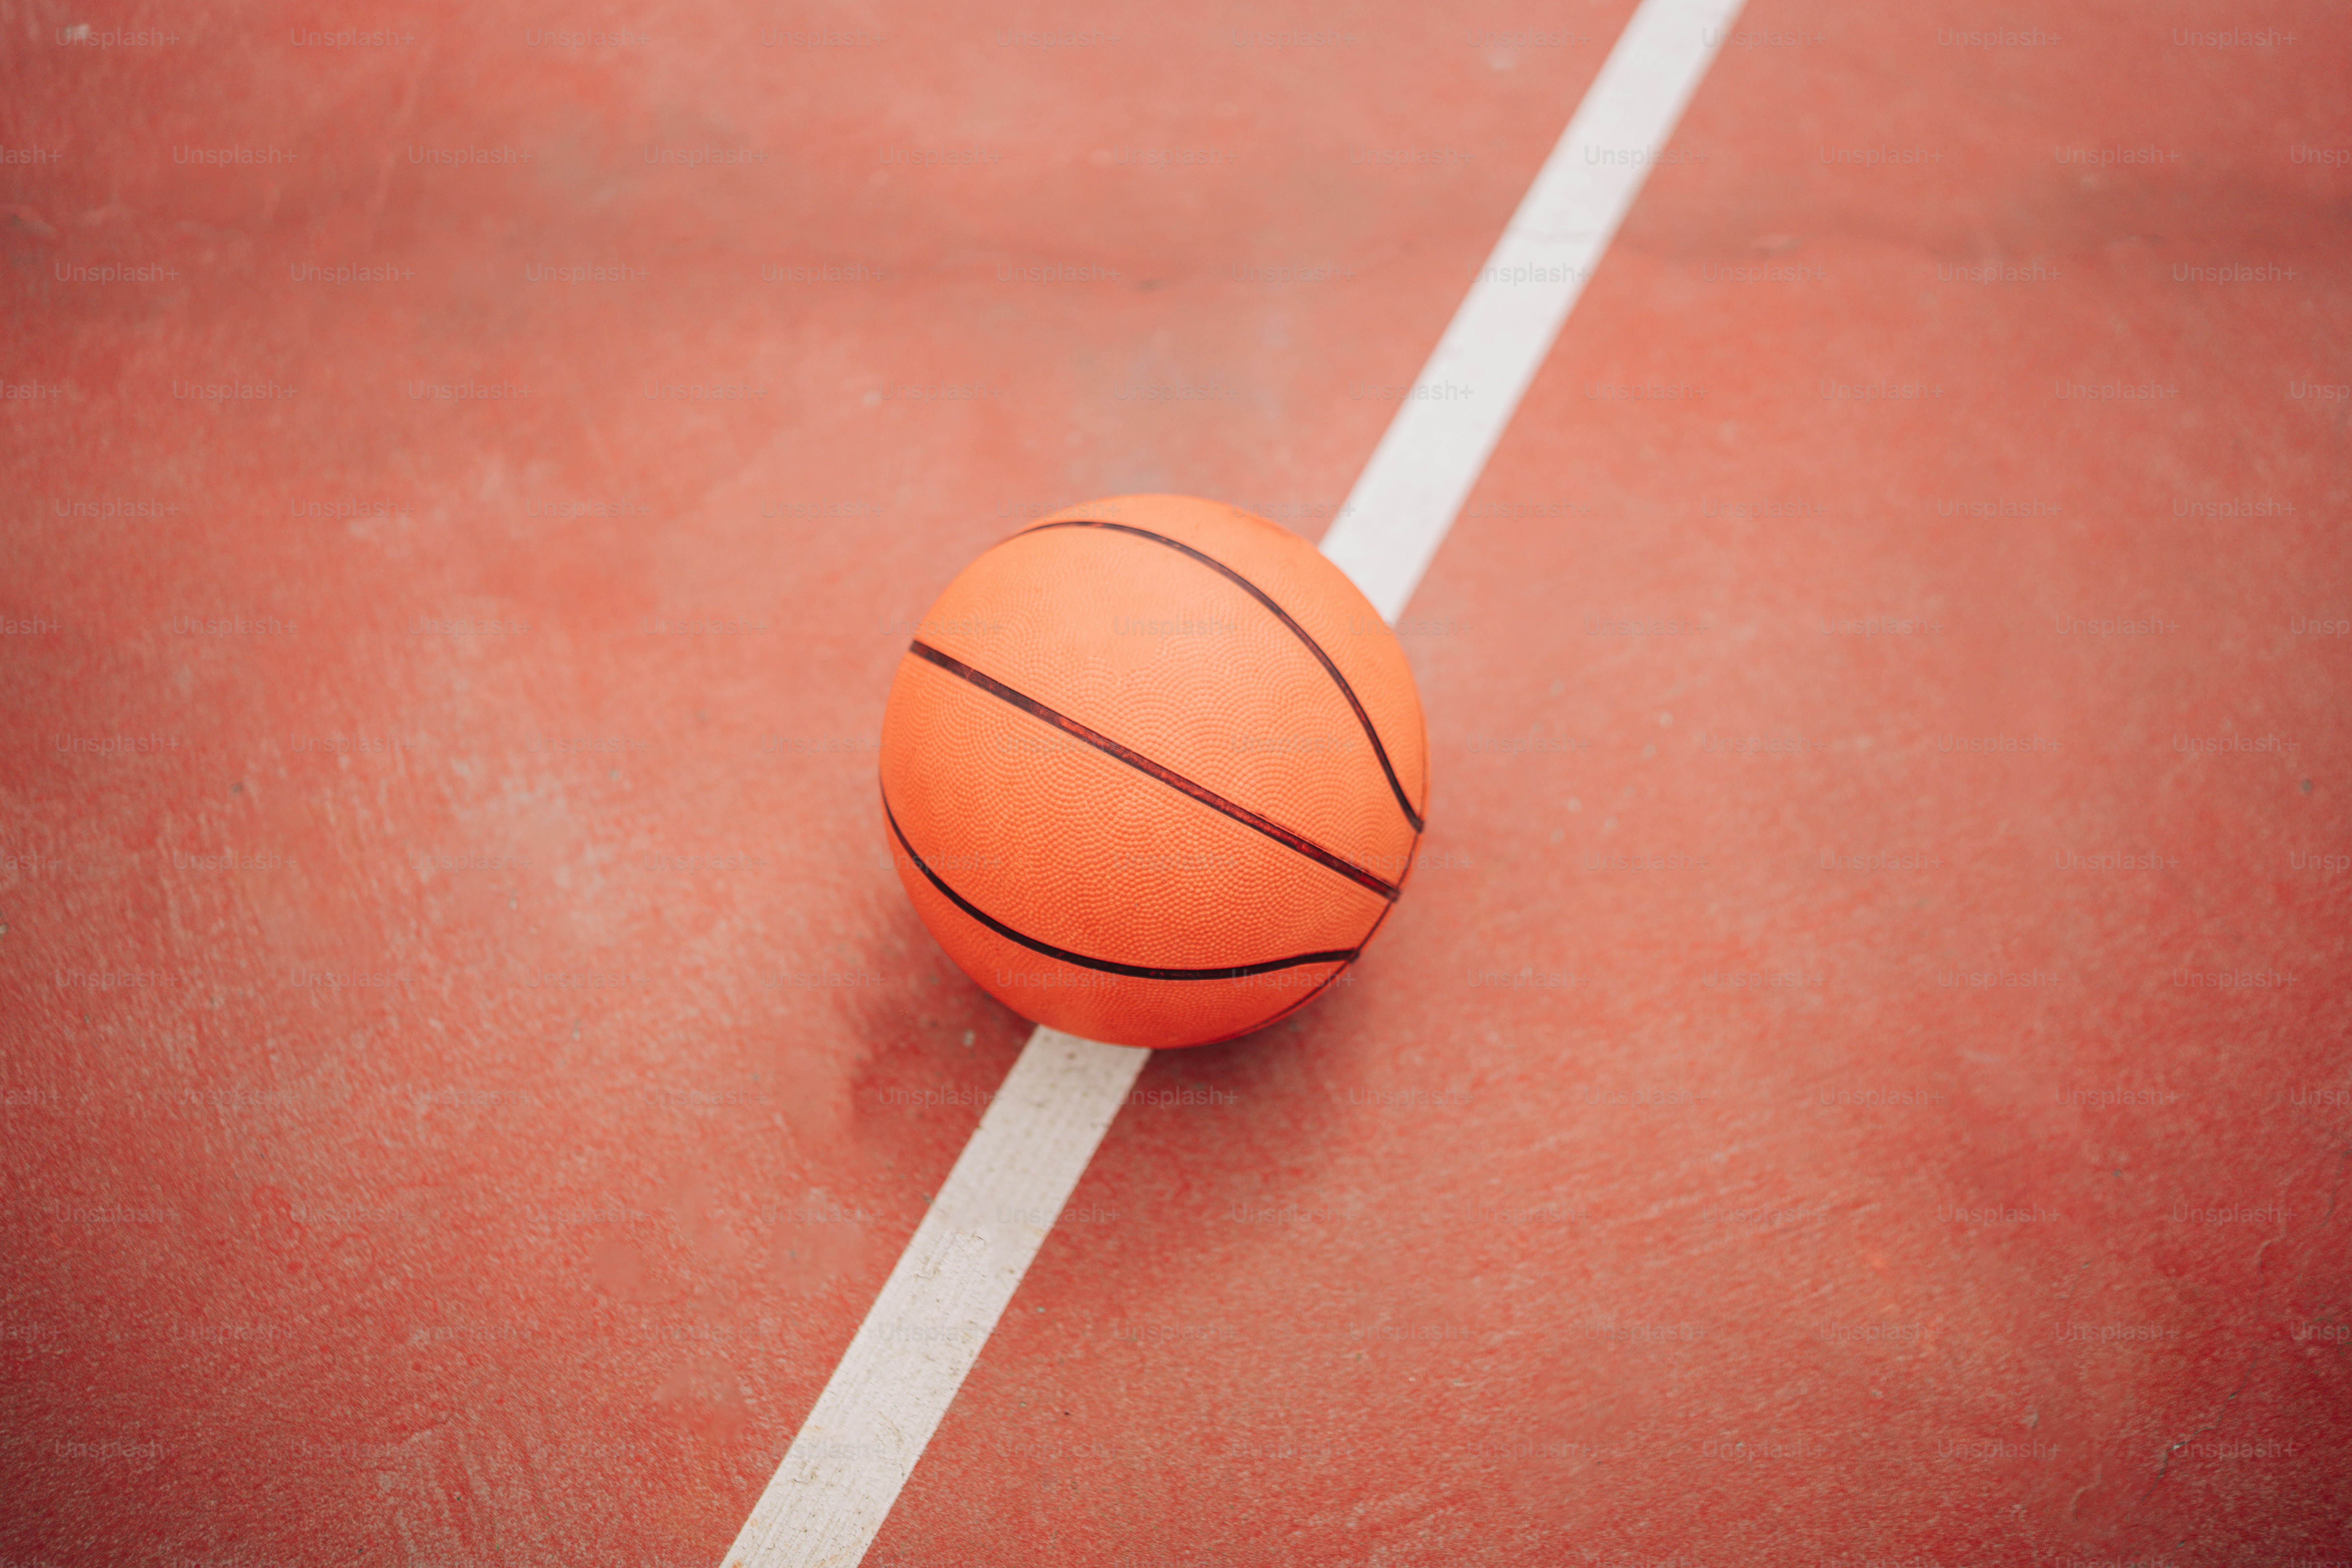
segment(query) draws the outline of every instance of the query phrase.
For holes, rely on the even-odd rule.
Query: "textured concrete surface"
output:
[[[1029,1029],[942,962],[890,870],[873,777],[881,703],[913,622],[964,563],[1029,517],[1092,495],[1168,490],[1227,498],[1318,537],[1622,21],[1624,7],[1051,12],[282,7],[106,18],[34,3],[0,15],[0,219],[6,226],[5,689],[0,1551],[11,1563],[705,1564],[730,1540]],[[2321,1563],[2348,1559],[2345,694],[2347,184],[2347,32],[2336,7],[1833,7],[1769,0],[1745,15],[1400,627],[1430,722],[1430,857],[1351,982],[1270,1035],[1154,1060],[875,1547],[892,1563]]]

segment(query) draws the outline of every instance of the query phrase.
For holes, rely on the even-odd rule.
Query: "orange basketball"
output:
[[[972,980],[1024,1017],[1090,1040],[1154,1048],[1207,1044],[1260,1028],[1310,1001],[1362,952],[1400,894],[1423,821],[1427,748],[1417,691],[1401,647],[1352,583],[1308,543],[1274,523],[1219,502],[1178,496],[1131,496],[1093,502],[1047,517],[989,550],[952,582],[919,626],[889,692],[879,756],[886,835],[907,891],[932,935]]]

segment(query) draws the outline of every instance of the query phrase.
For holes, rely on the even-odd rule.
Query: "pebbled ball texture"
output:
[[[1348,578],[1305,541],[1272,522],[1213,500],[1133,495],[1092,502],[1045,518],[982,555],[948,587],[923,620],[895,679],[884,719],[880,768],[887,841],[910,900],[939,942],[973,981],[1025,1017],[1087,1039],[1150,1048],[1202,1045],[1251,1032],[1303,1005],[1346,969],[1381,924],[1410,870],[1427,794],[1426,741],[1416,689],[1399,643]]]

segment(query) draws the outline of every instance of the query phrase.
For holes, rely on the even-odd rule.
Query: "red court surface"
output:
[[[1228,499],[1318,538],[1623,24],[1629,7],[1202,9],[298,7],[83,15],[41,0],[5,12],[5,682],[0,1563],[716,1565],[1031,1029],[945,963],[886,857],[874,760],[883,700],[915,621],[965,563],[1032,516],[1093,497],[1164,490]],[[1408,891],[1349,981],[1270,1034],[1152,1059],[867,1557],[886,1564],[2284,1564],[2352,1561],[2345,693],[2352,51],[2341,6],[1758,5],[1742,16],[1399,626],[1429,720],[1432,824]]]

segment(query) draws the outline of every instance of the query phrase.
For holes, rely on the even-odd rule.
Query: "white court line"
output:
[[[1429,359],[1320,546],[1388,620],[1402,613],[1675,126],[1742,0],[1645,0],[1635,12]],[[1605,155],[1589,162],[1587,148]]]
[[[1029,1218],[1060,1212],[1131,1088],[1149,1051],[1093,1043],[1040,1027],[1024,1048],[725,1559],[726,1568],[848,1568],[862,1559],[1049,1231]],[[1401,614],[1703,74],[1741,0],[1643,0],[1414,384],[1423,393],[1400,409],[1321,545],[1388,620]],[[1591,163],[1586,148],[1610,149],[1611,157]]]
[[[1150,1052],[1087,1041],[1041,1027],[1034,1034],[956,1163],[726,1559],[730,1568],[809,1568],[854,1564],[861,1559],[1049,1231],[1035,1216],[1059,1215]]]

